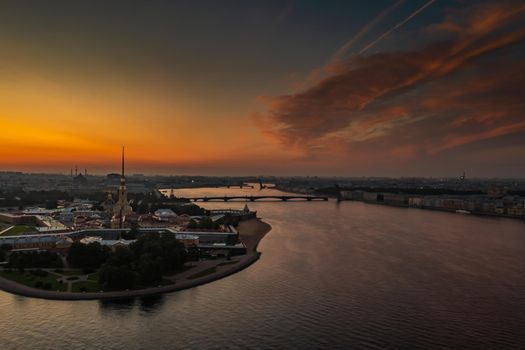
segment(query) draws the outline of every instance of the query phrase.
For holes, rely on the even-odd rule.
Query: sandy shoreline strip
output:
[[[271,229],[271,225],[257,218],[240,222],[237,228],[241,240],[246,246],[248,252],[255,252],[257,247],[259,243],[264,237]]]
[[[90,300],[99,299],[103,300],[116,299],[122,299],[155,295],[187,289],[211,282],[225,277],[240,271],[249,266],[259,259],[261,253],[256,250],[258,244],[262,239],[271,229],[270,225],[258,219],[250,219],[240,223],[238,229],[240,238],[245,244],[247,248],[247,254],[241,256],[233,257],[232,260],[238,260],[237,263],[225,266],[217,266],[217,272],[199,278],[178,280],[175,284],[165,286],[148,288],[136,290],[108,292],[89,292],[83,293],[61,292],[45,290],[34,288],[0,277],[0,289],[4,291],[23,296],[55,300]],[[204,269],[192,268],[190,274],[195,274]],[[222,261],[217,260],[217,265]],[[177,275],[173,276],[177,279]]]

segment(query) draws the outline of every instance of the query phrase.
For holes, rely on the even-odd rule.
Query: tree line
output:
[[[81,243],[73,243],[67,258],[71,266],[80,268],[87,272],[99,270],[99,282],[101,290],[121,290],[161,285],[164,275],[172,274],[183,268],[187,255],[184,245],[171,235],[161,235],[157,233],[143,234],[139,239],[127,246],[119,246],[113,251],[97,242],[85,245]]]

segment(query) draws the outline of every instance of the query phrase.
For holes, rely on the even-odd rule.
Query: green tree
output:
[[[107,260],[107,264],[114,266],[131,266],[134,260],[134,255],[132,251],[127,247],[123,247],[119,246],[109,255],[109,259]]]
[[[84,270],[91,270],[99,268],[108,258],[109,254],[109,249],[101,245],[97,242],[92,243],[88,244],[84,244],[79,242],[74,242],[70,248],[67,258],[68,262],[74,267],[80,268]]]
[[[136,284],[136,275],[129,266],[120,266],[104,265],[101,269],[100,273],[99,284],[102,290],[115,290],[132,289]]]
[[[176,239],[174,235],[161,235],[153,232],[145,234],[140,237],[134,242],[127,247],[117,247],[114,252],[110,252],[108,258],[100,271],[100,285],[103,290],[107,290],[130,289],[137,286],[150,286],[157,285],[162,281],[162,277],[179,269],[183,266],[186,260],[186,251],[183,244]]]
[[[143,257],[139,263],[138,274],[142,285],[147,286],[155,285],[159,284],[162,280],[162,261],[159,259],[151,259],[148,257]]]
[[[128,231],[126,232],[125,230],[122,234],[122,238],[128,240],[135,240],[138,236],[140,232],[139,231],[139,227],[138,223],[134,222],[131,225],[131,229]]]

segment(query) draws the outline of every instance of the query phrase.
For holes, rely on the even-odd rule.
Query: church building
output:
[[[120,180],[120,184],[118,192],[118,198],[117,202],[113,206],[113,217],[111,221],[111,228],[123,228],[126,220],[126,216],[133,214],[132,209],[127,199],[127,190],[125,176],[125,171],[124,164],[125,166],[124,150],[124,146],[122,149],[122,170]]]

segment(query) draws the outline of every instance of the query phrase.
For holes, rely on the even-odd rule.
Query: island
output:
[[[90,183],[87,174],[71,174],[72,191],[65,192],[54,189],[45,191],[22,191],[10,194],[13,201],[20,203],[18,210],[0,211],[0,289],[16,294],[33,297],[70,300],[126,298],[151,295],[186,289],[216,280],[240,271],[255,262],[261,256],[256,247],[271,226],[257,218],[257,213],[245,205],[243,209],[205,209],[184,198],[176,198],[172,189],[168,195],[157,189],[149,191],[128,193],[125,172],[124,148],[122,148],[121,174],[108,174],[103,191],[86,187]],[[36,204],[44,202],[45,206],[25,207],[21,203]],[[117,199],[113,199],[112,189],[116,189]]]
[[[261,253],[257,251],[257,246],[261,240],[271,229],[270,225],[257,218],[251,218],[238,223],[237,230],[239,244],[247,248],[243,254],[228,253],[221,249],[215,249],[212,255],[207,255],[196,245],[186,245],[177,238],[177,234],[168,230],[156,230],[138,231],[139,237],[135,239],[106,240],[96,236],[88,236],[71,243],[65,256],[55,249],[43,250],[13,250],[8,253],[9,259],[0,270],[0,289],[16,294],[31,297],[61,300],[115,299],[148,296],[187,289],[223,278],[244,269],[259,259]],[[5,249],[1,253],[6,256]],[[64,244],[63,240],[56,243]]]

